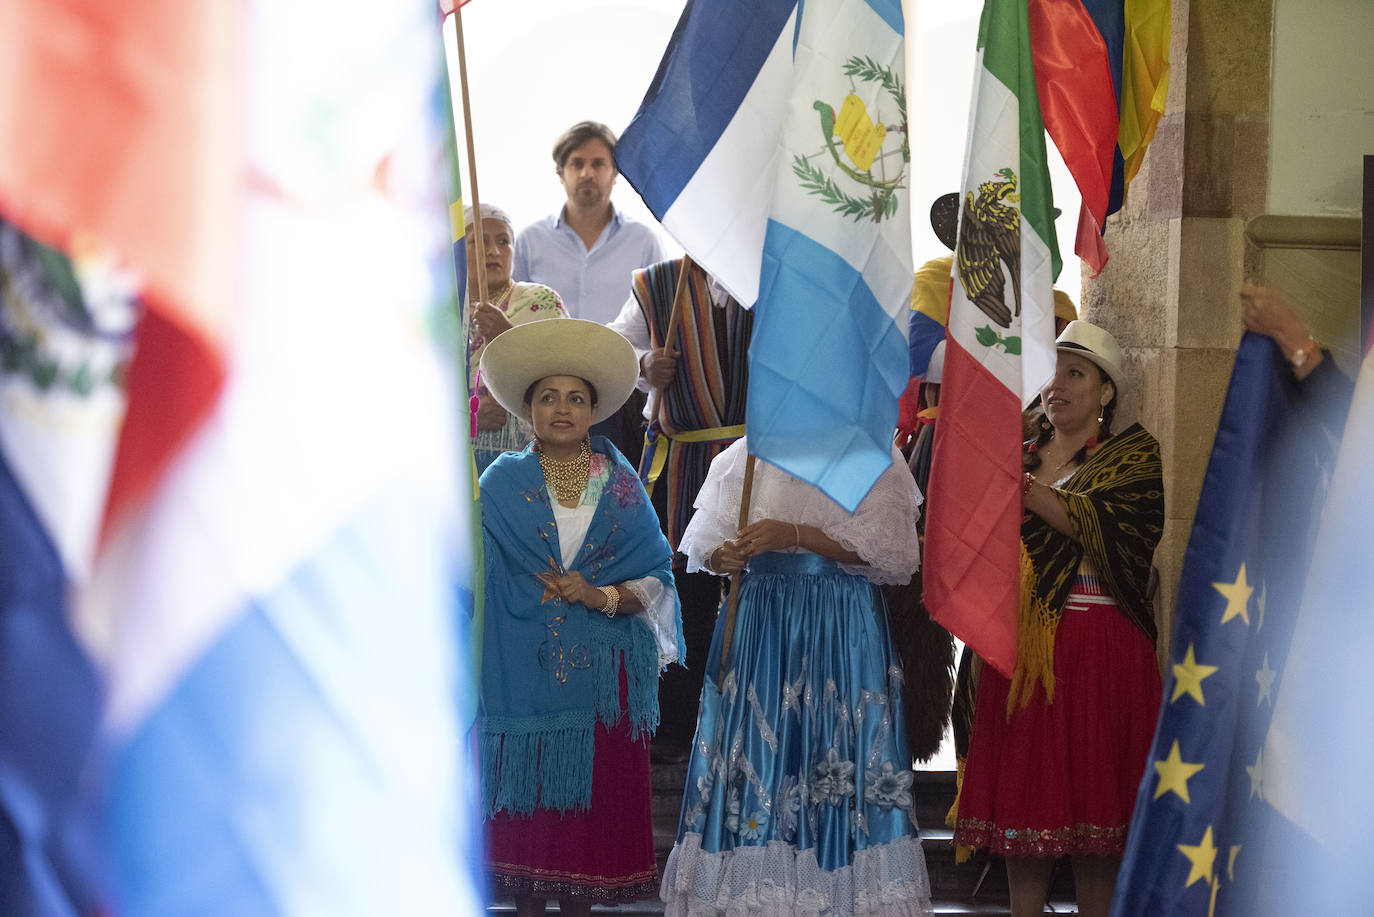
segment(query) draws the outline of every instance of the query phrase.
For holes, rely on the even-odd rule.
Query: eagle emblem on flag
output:
[[[979,184],[977,196],[971,191],[966,193],[959,228],[956,260],[957,274],[967,298],[1000,327],[1009,329],[1013,315],[1019,316],[1021,311],[1020,268],[1020,216],[1017,176],[1011,168],[1003,168],[996,173],[996,177]],[[979,342],[989,346],[1002,337],[993,329],[980,329]],[[1006,285],[1009,278],[1012,290],[1012,301],[1009,309],[1006,294]],[[984,340],[984,330],[993,340]]]

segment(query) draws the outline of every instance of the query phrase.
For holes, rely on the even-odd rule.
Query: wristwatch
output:
[[[1314,339],[1309,336],[1306,342],[1300,347],[1290,356],[1289,361],[1294,371],[1300,371],[1307,363],[1312,353],[1317,349],[1317,345]]]

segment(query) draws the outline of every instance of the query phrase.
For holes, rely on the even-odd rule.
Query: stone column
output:
[[[1107,221],[1108,264],[1098,278],[1084,277],[1083,316],[1113,331],[1124,349],[1129,371],[1119,427],[1138,419],[1162,442],[1167,525],[1154,561],[1161,574],[1156,606],[1160,627],[1160,657],[1167,657],[1182,560],[1241,329],[1238,292],[1247,270],[1245,221],[1264,212],[1267,188],[1272,0],[1173,0],[1170,84],[1165,114],[1122,211]]]

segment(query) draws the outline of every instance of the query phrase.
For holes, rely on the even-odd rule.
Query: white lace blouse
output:
[[[893,460],[852,515],[818,489],[761,460],[756,462],[749,516],[750,523],[766,518],[816,527],[833,540],[862,557],[867,564],[841,564],[841,568],[880,584],[906,584],[919,567],[919,546],[916,527],[922,497],[905,463],[894,447]],[[688,571],[708,570],[709,555],[725,541],[737,535],[743,477],[747,456],[746,439],[737,440],[714,460],[695,503],[696,511],[679,544],[679,551],[688,557]]]

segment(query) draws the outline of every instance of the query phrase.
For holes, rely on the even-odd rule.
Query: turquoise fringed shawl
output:
[[[537,573],[563,572],[557,529],[537,454],[528,449],[499,457],[481,476],[485,570],[485,616],[483,652],[481,746],[484,812],[530,813],[537,807],[561,811],[586,809],[591,799],[594,724],[616,725],[624,714],[619,699],[619,670],[622,660],[627,675],[629,721],[633,737],[658,727],[658,652],[652,632],[640,614],[608,617],[581,604],[571,605],[546,593]],[[605,438],[593,437],[592,448],[613,463],[584,543],[569,570],[577,570],[592,585],[608,585],[649,576],[659,578],[675,598],[669,546],[635,472]]]

